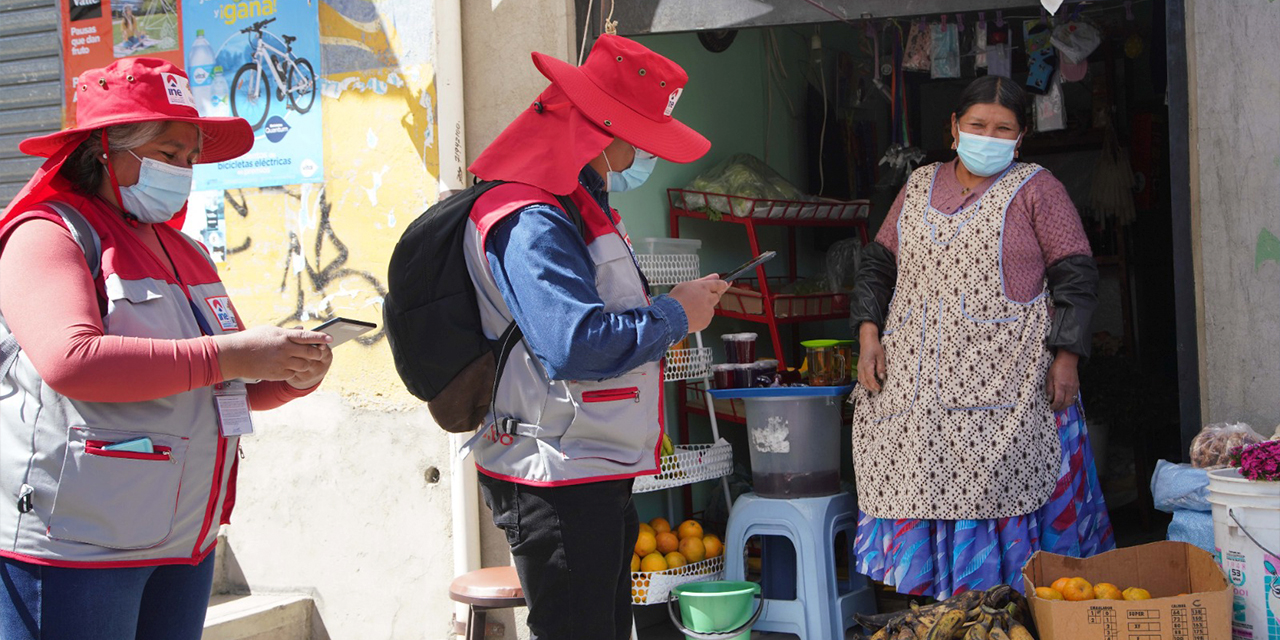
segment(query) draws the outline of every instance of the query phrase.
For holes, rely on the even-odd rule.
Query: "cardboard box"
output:
[[[1223,573],[1210,554],[1192,545],[1180,542],[1158,542],[1116,550],[1085,559],[1068,557],[1037,551],[1023,568],[1024,583],[1029,597],[1037,586],[1049,586],[1060,577],[1082,577],[1091,583],[1108,582],[1120,588],[1139,587],[1149,590],[1153,599],[1142,601],[1099,600],[1071,602],[1029,598],[1041,640],[1231,640],[1232,591]]]

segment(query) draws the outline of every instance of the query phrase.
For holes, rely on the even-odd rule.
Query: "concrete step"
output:
[[[311,598],[306,596],[283,594],[265,594],[261,595],[216,595],[211,598],[206,617],[202,640],[311,640],[311,618],[314,607]]]

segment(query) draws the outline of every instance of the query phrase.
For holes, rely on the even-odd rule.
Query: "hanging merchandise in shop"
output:
[[[323,134],[319,85],[320,67],[319,3],[302,0],[277,0],[260,3],[226,3],[217,11],[191,11],[183,22],[185,60],[197,108],[202,115],[237,116],[246,119],[254,129],[256,143],[249,153],[233,161],[196,167],[194,187],[198,190],[275,186],[323,181]]]

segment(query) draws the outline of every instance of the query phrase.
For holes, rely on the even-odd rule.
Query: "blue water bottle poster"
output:
[[[197,165],[194,176],[194,190],[218,190],[323,182],[321,99],[319,90],[320,58],[318,2],[314,0],[255,0],[235,3],[227,0],[184,1],[183,39],[186,67],[198,110],[205,116],[238,116],[250,122],[256,138],[252,150],[239,158],[219,163]]]

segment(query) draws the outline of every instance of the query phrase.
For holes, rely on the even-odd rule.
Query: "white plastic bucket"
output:
[[[1280,640],[1280,482],[1249,481],[1233,468],[1209,472],[1209,501],[1212,505],[1215,536],[1215,557],[1234,589],[1232,624],[1234,640]]]

